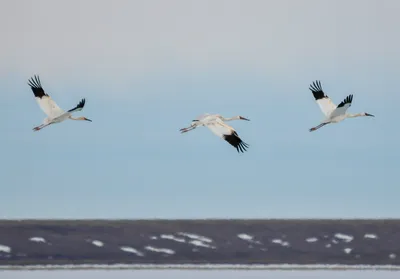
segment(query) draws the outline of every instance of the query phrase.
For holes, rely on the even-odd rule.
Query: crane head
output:
[[[87,118],[82,116],[83,117],[79,117],[75,118],[71,116],[69,116],[69,119],[74,120],[82,120],[91,122],[93,121]]]
[[[92,122],[93,121],[87,118],[82,116],[83,117],[79,117],[76,119],[81,120]]]

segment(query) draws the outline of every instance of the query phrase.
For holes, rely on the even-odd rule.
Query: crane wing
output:
[[[336,108],[336,106],[328,96],[323,92],[320,81],[315,81],[309,88],[312,92],[314,97],[322,112],[328,117]]]
[[[33,76],[28,82],[28,84],[31,88],[34,94],[36,100],[41,108],[47,116],[52,118],[56,117],[60,115],[65,112],[52,100],[52,99],[43,89],[40,81],[39,76]]]
[[[77,111],[81,111],[83,108],[85,104],[85,99],[82,99],[75,108],[69,110],[67,111],[71,113]]]
[[[53,118],[57,117],[64,113],[64,111],[50,98],[52,97],[45,97],[41,98],[36,98],[37,101],[42,110],[49,116],[47,117]]]
[[[332,118],[336,117],[340,115],[344,115],[348,109],[351,105],[352,104],[353,96],[351,93],[350,95],[345,98],[337,107],[332,113],[331,112],[330,118]]]
[[[237,151],[243,153],[248,148],[248,144],[242,141],[239,137],[235,130],[231,127],[223,122],[222,120],[218,119],[214,120],[205,126],[210,129],[214,134],[223,139],[236,148]]]

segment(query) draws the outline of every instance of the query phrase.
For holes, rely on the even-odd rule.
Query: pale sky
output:
[[[0,2],[0,97],[0,125],[4,135],[1,139],[0,218],[192,218],[255,217],[259,218],[304,217],[399,217],[397,172],[399,165],[398,93],[398,78],[400,74],[400,41],[398,34],[400,1],[332,1],[319,0],[265,1],[193,1],[187,0],[151,1],[51,1],[5,0]],[[27,81],[34,74],[40,75],[43,87],[63,109],[73,108],[82,98],[86,98],[86,106],[80,114],[92,119],[92,123],[65,122],[34,133],[31,129],[42,122],[45,116],[36,103]],[[355,94],[350,113],[367,112],[374,114],[375,118],[346,120],[342,123],[327,126],[313,133],[307,132],[324,118],[307,87],[316,79],[321,80],[324,91],[338,104],[349,94]],[[248,122],[230,122],[250,148],[245,154],[237,154],[236,150],[203,127],[182,136],[178,130],[190,124],[191,120],[205,112],[222,114],[227,117],[240,114],[252,120]]]

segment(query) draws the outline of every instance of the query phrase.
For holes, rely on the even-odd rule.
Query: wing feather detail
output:
[[[39,76],[35,76],[31,78],[28,82],[28,84],[31,88],[31,89],[34,94],[36,100],[40,107],[43,111],[48,117],[53,118],[57,117],[64,113],[64,112],[52,99],[44,90],[41,85],[40,79]]]
[[[324,92],[321,85],[320,81],[315,81],[309,88],[313,94],[315,100],[319,106],[324,115],[328,117],[336,108],[336,106],[332,101]]]
[[[243,153],[249,146],[249,145],[241,140],[237,133],[233,128],[226,124],[221,120],[217,119],[211,123],[206,125],[206,127],[210,129],[214,134],[223,139],[231,145],[236,148],[237,151]]]

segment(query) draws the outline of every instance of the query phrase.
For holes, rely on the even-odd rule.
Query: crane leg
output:
[[[184,133],[192,130],[196,127],[191,127],[193,126],[187,128],[183,128],[179,130],[181,131],[179,132]]]
[[[38,131],[51,124],[51,123],[47,124],[43,124],[33,128],[34,131]]]
[[[322,123],[317,126],[313,127],[309,130],[311,132],[316,130],[330,123]]]
[[[44,124],[40,125],[36,127],[33,128],[34,131],[39,131],[41,129],[43,129],[41,128],[45,125],[42,125]]]

